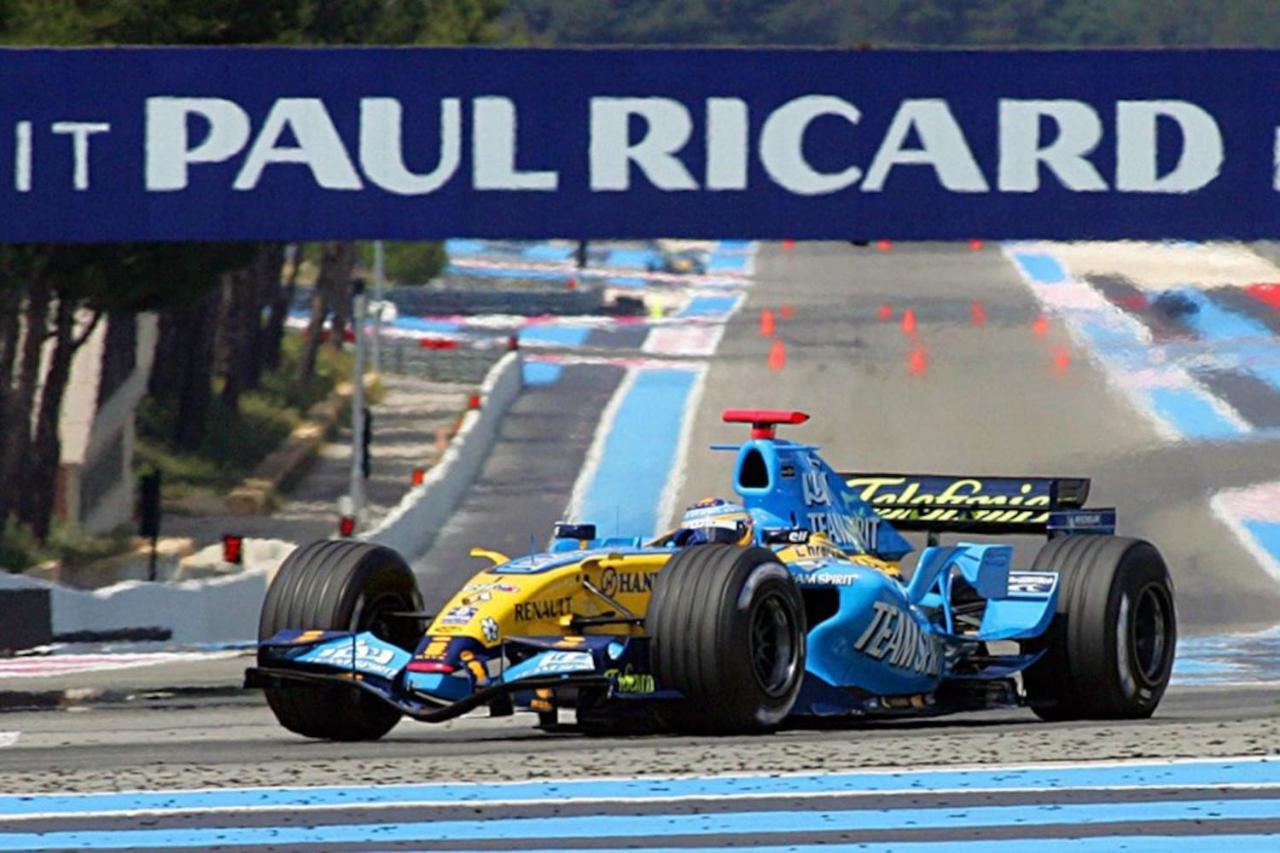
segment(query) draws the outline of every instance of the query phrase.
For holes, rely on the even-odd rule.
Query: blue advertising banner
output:
[[[519,238],[768,237],[872,239],[1276,237],[1280,224],[1280,51],[953,52],[893,51],[121,48],[76,50],[0,50],[0,241],[82,241],[504,237]]]

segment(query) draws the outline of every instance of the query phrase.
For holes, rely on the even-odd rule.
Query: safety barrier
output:
[[[480,471],[495,441],[501,420],[522,388],[522,361],[519,351],[506,353],[490,370],[479,392],[480,406],[468,412],[440,462],[427,473],[422,484],[412,489],[377,527],[361,535],[362,539],[391,547],[410,559],[428,550],[436,534],[452,513]]]
[[[47,603],[50,618],[32,631],[14,629],[8,643],[14,647],[48,641],[48,637],[84,631],[108,632],[146,627],[168,630],[174,643],[200,643],[251,640],[256,636],[259,611],[270,578],[286,552],[276,543],[257,560],[248,549],[259,541],[246,540],[246,568],[241,572],[221,577],[173,583],[126,581],[98,590],[84,590],[49,581],[0,571],[0,597],[15,605],[23,594]],[[440,463],[430,470],[421,485],[412,489],[380,525],[359,538],[394,548],[411,559],[424,552],[460,501],[488,457],[502,418],[522,388],[522,364],[518,351],[505,354],[489,372],[479,392],[479,407],[469,410]]]

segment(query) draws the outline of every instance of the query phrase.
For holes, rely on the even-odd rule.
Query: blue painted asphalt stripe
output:
[[[485,251],[488,246],[487,241],[480,240],[460,239],[450,239],[445,242],[445,250],[448,256],[461,255],[470,255],[479,254]]]
[[[1280,364],[1276,361],[1280,350],[1270,329],[1253,319],[1223,307],[1200,291],[1193,289],[1174,291],[1198,309],[1185,315],[1185,320],[1205,342],[1215,344],[1214,352],[1223,352],[1238,359],[1238,369],[1247,370],[1265,380],[1275,388],[1280,388]]]
[[[1058,259],[1052,255],[1040,252],[1014,251],[1013,257],[1015,261],[1034,282],[1041,284],[1057,284],[1067,280],[1066,270]]]
[[[732,294],[728,295],[702,295],[693,297],[680,311],[676,316],[680,317],[725,317],[733,312],[744,297],[740,294]]]
[[[445,270],[449,275],[489,278],[506,278],[548,280],[558,280],[562,281],[571,275],[564,270],[554,269],[499,267],[459,266],[450,264]]]
[[[527,326],[519,330],[517,334],[520,343],[541,343],[567,347],[579,347],[583,345],[591,334],[592,328],[588,326],[579,324],[546,323]]]
[[[577,520],[596,524],[602,535],[649,536],[656,532],[662,498],[673,468],[686,411],[686,404],[699,376],[698,371],[686,369],[644,369],[635,372],[630,382],[625,382],[618,392],[622,396],[608,421],[600,426],[608,432],[577,507]]]
[[[541,261],[562,261],[575,257],[576,247],[554,246],[544,243],[536,243],[531,245],[524,247],[521,253],[524,258]]]
[[[728,254],[717,252],[713,252],[708,255],[706,263],[706,269],[708,273],[732,271],[733,272],[741,272],[746,269],[748,258],[747,254],[735,253]]]
[[[610,249],[604,266],[613,267],[646,269],[652,264],[656,264],[662,261],[662,253],[649,249],[643,249],[618,247]]]
[[[522,366],[522,378],[525,386],[545,386],[555,384],[561,377],[564,371],[564,366],[559,364],[531,361],[526,361]]]
[[[256,788],[54,794],[0,794],[0,818],[93,814],[116,814],[231,809],[331,808],[408,805],[489,804],[579,801],[656,801],[704,798],[803,797],[869,794],[1076,790],[1080,789],[1239,787],[1280,787],[1280,760],[1243,759],[1104,763],[1052,766],[1041,765],[983,768],[936,768],[913,771],[891,770],[820,774],[746,774],[709,777],[587,778],[525,782]]]
[[[1187,438],[1207,440],[1236,438],[1247,433],[1247,429],[1225,416],[1213,404],[1211,398],[1193,387],[1179,388],[1158,387],[1141,391],[1147,398],[1151,409]]]
[[[1280,562],[1280,523],[1246,518],[1240,521],[1248,533],[1252,536],[1259,546],[1271,554],[1277,562]]]
[[[1179,821],[1268,820],[1280,815],[1280,801],[1270,799],[1200,800],[1055,805],[958,807],[823,811],[782,811],[628,816],[624,815],[382,823],[316,826],[225,827],[143,830],[56,831],[44,833],[0,833],[0,850],[160,848],[252,845],[378,843],[431,840],[454,841],[521,839],[617,838],[620,843],[662,837],[714,834],[749,834],[754,837],[808,831],[859,831],[1061,825],[1076,826],[1138,821],[1149,823]]]

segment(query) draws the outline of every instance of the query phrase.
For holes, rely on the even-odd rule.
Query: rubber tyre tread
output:
[[[1057,612],[1044,641],[1030,648],[1044,648],[1044,656],[1023,674],[1024,687],[1034,713],[1046,720],[1145,718],[1153,713],[1168,683],[1176,640],[1176,623],[1173,589],[1165,563],[1154,546],[1144,540],[1100,535],[1075,535],[1052,540],[1041,549],[1031,566],[1032,570],[1053,570],[1061,574]],[[1120,595],[1152,582],[1163,589],[1167,598],[1168,633],[1163,667],[1159,677],[1132,696],[1125,692],[1117,667],[1116,624]]]
[[[356,612],[368,592],[393,598],[398,609],[415,610],[422,606],[413,574],[396,551],[368,543],[345,540],[323,540],[296,548],[280,567],[265,597],[258,626],[260,642],[282,630],[367,630],[368,614]],[[397,723],[401,715],[395,708],[359,688],[291,686],[265,689],[267,701],[282,726],[303,736],[342,741],[371,740],[381,737]],[[418,638],[404,631],[404,636],[382,637],[412,651]]]
[[[763,589],[783,588],[796,627],[799,659],[793,681],[782,697],[769,697],[752,678],[739,677],[746,658],[732,658],[734,648],[748,649],[745,638],[750,609],[745,614],[737,608],[738,595],[755,568],[765,563],[778,563],[776,555],[766,549],[717,544],[692,547],[674,556],[658,576],[645,623],[651,639],[653,671],[660,687],[680,690],[686,698],[680,702],[663,702],[657,709],[661,722],[680,731],[722,734],[763,730],[781,720],[793,705],[804,673],[804,615],[799,593],[790,577],[766,580]],[[761,723],[762,715],[776,722]]]

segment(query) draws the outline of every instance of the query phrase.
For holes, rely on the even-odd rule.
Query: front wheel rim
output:
[[[1130,642],[1135,670],[1139,680],[1149,687],[1158,685],[1167,669],[1170,655],[1170,640],[1172,636],[1172,609],[1170,600],[1161,585],[1150,584],[1141,590],[1135,599],[1130,625]]]
[[[749,651],[753,675],[766,694],[775,697],[785,695],[793,685],[799,662],[800,644],[798,625],[794,612],[780,594],[774,592],[767,595],[753,608],[750,623]]]

